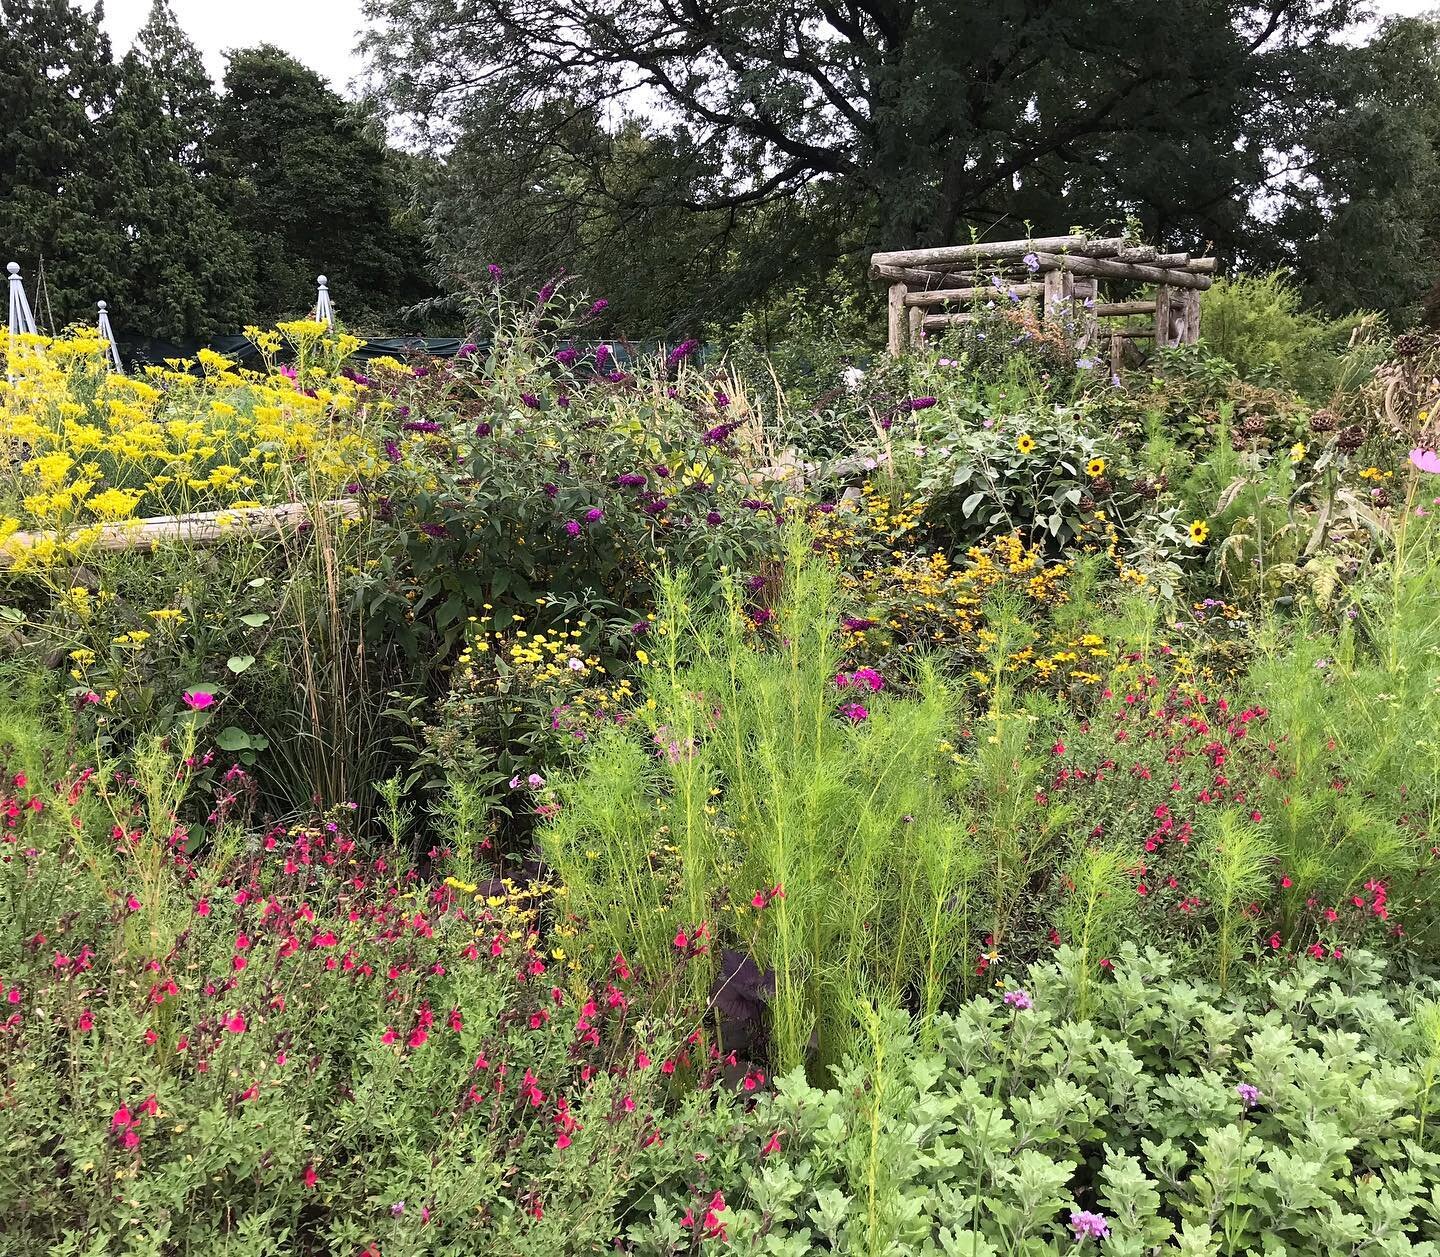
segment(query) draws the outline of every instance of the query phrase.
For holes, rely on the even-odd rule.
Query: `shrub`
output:
[[[1291,389],[1315,405],[1324,404],[1347,373],[1346,353],[1351,347],[1353,334],[1375,318],[1361,313],[1334,320],[1303,310],[1300,293],[1283,270],[1261,275],[1240,275],[1218,280],[1204,296],[1201,343],[1235,367],[1241,378],[1259,384],[1275,384]]]
[[[1412,992],[1380,987],[1375,959],[1357,953],[1330,979],[1314,968],[1252,982],[1237,999],[1177,975],[1175,964],[1155,950],[1128,947],[1094,995],[1090,1017],[1076,1021],[1083,963],[1068,949],[915,1034],[903,1015],[866,1010],[865,1032],[825,1088],[792,1071],[750,1113],[728,1112],[724,1141],[742,1150],[728,1176],[708,1175],[702,1193],[666,1197],[628,1234],[637,1254],[672,1254],[703,1240],[707,1251],[727,1253],[981,1254],[1098,1252],[1216,1254],[1349,1251],[1434,1252],[1440,1231],[1432,1196],[1440,1172],[1430,1092],[1440,1055],[1434,1002],[1411,1009]]]
[[[466,873],[465,861],[439,863],[430,881],[393,852],[362,853],[349,829],[347,808],[288,828],[218,833],[203,861],[186,854],[192,836],[176,815],[189,779],[185,767],[155,744],[141,749],[133,777],[79,769],[54,756],[49,739],[9,718],[0,787],[6,853],[0,865],[0,1067],[5,1089],[0,1134],[11,1155],[0,1189],[0,1253],[289,1252],[564,1253],[605,1250],[634,1199],[632,1179],[641,1163],[656,1163],[646,1182],[663,1183],[667,1077],[659,1063],[684,1053],[689,1029],[662,1022],[623,970],[588,988],[563,952],[569,941],[540,928],[544,889],[437,879],[448,867]]]

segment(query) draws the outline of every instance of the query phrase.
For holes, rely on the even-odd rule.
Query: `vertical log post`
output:
[[[899,356],[904,352],[906,337],[906,320],[905,298],[907,294],[907,285],[903,282],[896,282],[889,285],[887,310],[888,320],[888,350],[891,356]]]
[[[1171,321],[1172,317],[1171,306],[1174,299],[1174,292],[1170,285],[1162,284],[1156,287],[1156,305],[1154,327],[1154,340],[1157,350],[1172,345],[1171,332]]]
[[[1201,294],[1198,289],[1186,290],[1184,297],[1185,313],[1185,332],[1184,343],[1191,344],[1198,344],[1200,337]]]
[[[908,347],[911,352],[917,352],[921,347],[923,340],[923,321],[925,314],[923,307],[910,307],[908,314]]]
[[[1044,290],[1042,316],[1047,321],[1060,318],[1063,309],[1065,281],[1070,275],[1060,269],[1046,271],[1043,277]]]

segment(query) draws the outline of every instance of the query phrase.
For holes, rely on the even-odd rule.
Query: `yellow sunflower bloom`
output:
[[[1203,520],[1194,520],[1188,527],[1188,539],[1190,544],[1197,546],[1204,544],[1207,540],[1209,535],[1208,523]]]
[[[1086,471],[1087,475],[1093,478],[1101,476],[1105,473],[1107,465],[1106,461],[1103,457],[1094,457],[1087,462],[1086,467]]]
[[[1016,448],[1020,454],[1028,456],[1036,449],[1036,443],[1033,437],[1027,433],[1020,436],[1016,444]]]

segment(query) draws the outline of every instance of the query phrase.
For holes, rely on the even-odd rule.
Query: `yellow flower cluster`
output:
[[[386,465],[366,433],[368,415],[389,403],[369,401],[363,388],[334,372],[359,341],[326,335],[323,326],[300,323],[257,336],[266,355],[265,370],[251,371],[210,350],[129,377],[108,370],[106,345],[93,330],[83,329],[54,338],[0,333],[0,353],[15,379],[0,386],[0,553],[19,569],[71,560],[98,536],[100,525],[138,518],[268,504],[310,494],[335,495],[346,483],[376,478]],[[283,333],[295,347],[297,365],[282,372],[272,364]]]
[[[459,678],[471,683],[499,668],[509,683],[528,689],[542,689],[561,681],[592,682],[606,671],[598,657],[582,650],[575,640],[581,637],[584,621],[579,628],[548,628],[532,633],[518,627],[524,620],[516,613],[508,629],[487,627],[476,617],[470,618],[475,626],[457,661]]]
[[[856,549],[867,544],[891,550],[913,542],[924,515],[926,501],[907,490],[881,490],[869,481],[862,485],[858,501],[852,498],[842,500],[831,514],[816,517],[815,549],[831,556],[853,560]]]
[[[1004,650],[1002,672],[1051,687],[1098,682],[1112,659],[1111,647],[1099,634],[1059,635],[1046,623],[1045,610],[1069,603],[1069,564],[1049,561],[1042,551],[1012,533],[971,548],[958,566],[939,552],[912,555],[894,564],[844,575],[841,581],[864,603],[869,590],[882,613],[852,620],[848,644],[853,651],[870,659],[897,650],[904,654],[939,647],[973,654],[980,665],[972,674],[984,685],[992,681],[998,648]],[[1006,638],[986,618],[990,599],[1007,590],[1024,612],[1020,643]]]

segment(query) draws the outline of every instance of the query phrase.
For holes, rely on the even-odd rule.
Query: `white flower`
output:
[[[849,366],[842,373],[842,379],[847,390],[853,392],[857,390],[860,384],[865,378],[866,373],[857,367]]]

